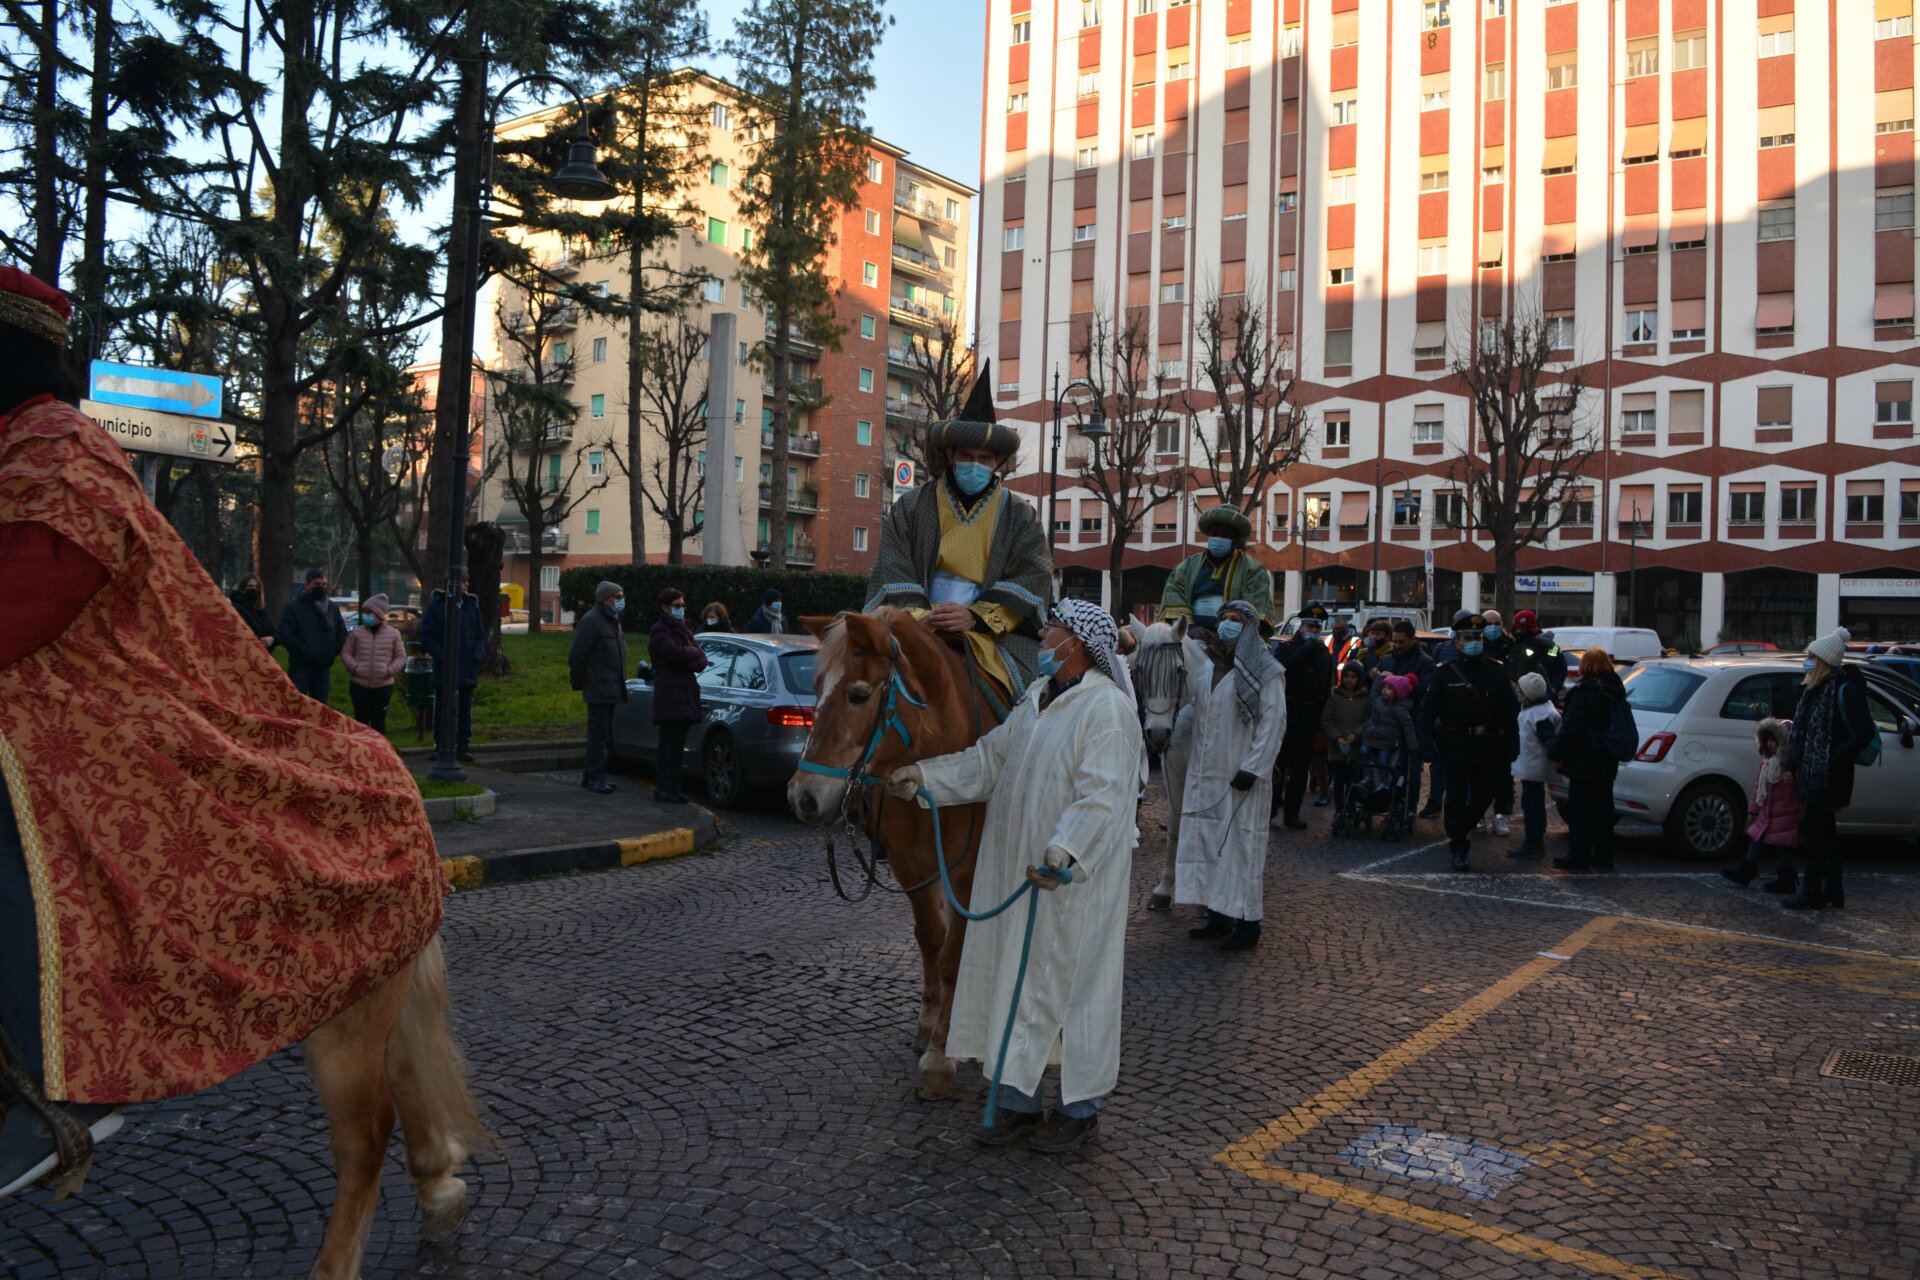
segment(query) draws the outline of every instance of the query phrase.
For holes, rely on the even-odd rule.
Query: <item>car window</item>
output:
[[[1877,691],[1872,691],[1867,694],[1871,717],[1883,735],[1897,735],[1901,732],[1902,720],[1901,712],[1886,698]]]
[[[699,642],[708,655],[708,666],[697,674],[697,682],[704,688],[724,688],[729,683],[732,665],[739,651],[734,645],[718,642],[709,642],[702,636]]]
[[[789,689],[796,692],[810,691],[814,688],[817,660],[817,650],[806,650],[783,655],[780,659],[785,682]]]
[[[748,690],[765,690],[768,686],[768,681],[760,658],[755,652],[743,650],[735,657],[728,683],[729,687]]]
[[[1705,676],[1684,667],[1653,665],[1636,667],[1624,677],[1628,705],[1637,711],[1672,715],[1684,707],[1693,694],[1705,681]]]
[[[1756,721],[1767,718],[1792,719],[1798,700],[1801,675],[1790,672],[1770,672],[1744,677],[1738,681],[1728,695],[1720,711],[1721,718]]]

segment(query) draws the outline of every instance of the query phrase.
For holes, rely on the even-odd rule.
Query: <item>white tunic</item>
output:
[[[986,910],[1009,898],[1051,844],[1069,851],[1076,866],[1076,882],[1041,892],[1029,966],[1001,1082],[1032,1095],[1049,1061],[1060,1063],[1062,1101],[1100,1097],[1111,1091],[1117,1079],[1123,962],[1136,789],[1143,742],[1133,708],[1112,680],[1092,669],[1076,684],[1041,712],[1038,698],[1049,682],[1042,678],[1029,687],[1007,721],[966,751],[921,762],[927,790],[942,807],[985,801],[987,816],[968,908]],[[945,1052],[956,1059],[980,1061],[991,1076],[1008,1016],[1028,910],[1024,901],[991,920],[968,923]]]
[[[1193,741],[1185,779],[1175,877],[1177,903],[1202,906],[1236,920],[1259,921],[1263,913],[1263,881],[1274,765],[1286,728],[1284,672],[1262,686],[1260,711],[1249,724],[1240,721],[1232,669],[1216,680],[1201,680],[1191,707],[1183,710],[1176,736],[1190,730]],[[1245,792],[1232,789],[1230,780],[1242,769],[1254,775],[1256,784]]]

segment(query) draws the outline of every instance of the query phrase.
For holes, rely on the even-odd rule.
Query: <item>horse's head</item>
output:
[[[1171,737],[1178,711],[1192,701],[1199,676],[1188,636],[1188,619],[1182,618],[1172,623],[1158,622],[1147,629],[1133,655],[1131,670],[1142,714],[1144,738],[1154,752],[1164,752]]]
[[[847,612],[830,617],[802,617],[799,622],[822,642],[816,661],[814,721],[802,758],[803,766],[788,784],[788,799],[793,812],[804,821],[824,826],[840,817],[850,792],[857,796],[862,776],[881,779],[905,761],[909,748],[897,730],[889,731],[895,715],[911,708],[914,693],[903,677],[901,652],[891,625],[911,618],[887,607],[871,615]]]

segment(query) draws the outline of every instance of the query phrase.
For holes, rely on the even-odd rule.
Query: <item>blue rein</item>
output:
[[[899,699],[903,698],[911,705],[925,710],[928,704],[906,687],[896,663],[889,677],[886,696],[873,732],[859,761],[851,769],[824,765],[803,758],[796,764],[799,771],[855,782],[868,787],[880,785],[883,780],[867,771],[867,767],[876,754],[888,731],[896,732],[904,747],[911,748],[914,738],[897,711]]]

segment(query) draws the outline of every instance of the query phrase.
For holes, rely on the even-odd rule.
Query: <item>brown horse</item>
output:
[[[791,808],[802,820],[825,826],[848,819],[883,851],[898,883],[907,888],[923,967],[922,1005],[914,1047],[920,1051],[915,1095],[924,1101],[950,1097],[957,1065],[945,1052],[955,982],[964,940],[965,922],[949,909],[936,864],[932,815],[917,804],[888,797],[878,783],[905,764],[963,750],[999,722],[975,694],[967,661],[904,610],[882,606],[871,614],[847,613],[799,620],[822,642],[816,667],[814,723],[802,759],[831,773],[798,771],[787,788]],[[945,807],[941,816],[945,855],[956,896],[967,903],[984,815],[981,805]]]

